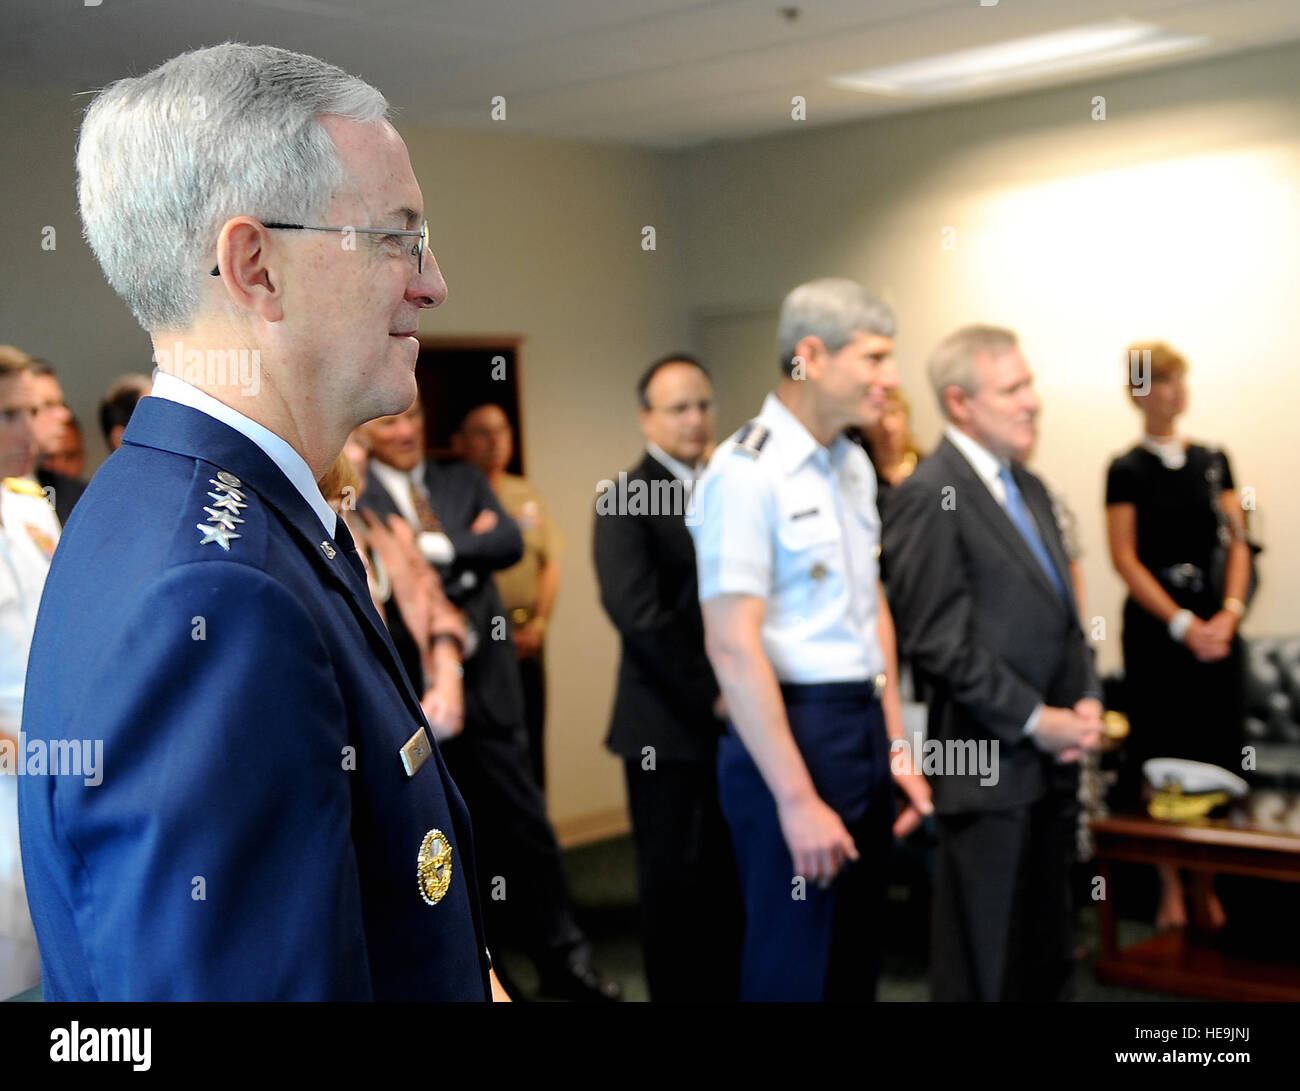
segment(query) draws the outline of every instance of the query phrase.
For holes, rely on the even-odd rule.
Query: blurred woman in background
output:
[[[889,489],[902,483],[915,469],[921,455],[910,431],[910,407],[899,389],[893,388],[888,391],[885,407],[878,421],[863,433],[863,444],[876,471],[878,482],[878,497]]]
[[[373,603],[390,631],[397,652],[420,698],[436,741],[452,738],[463,729],[464,705],[462,679],[462,659],[473,650],[464,617],[447,599],[435,570],[420,555],[411,526],[394,515],[386,522],[357,506],[364,487],[369,451],[359,433],[354,431],[335,463],[318,483],[323,496],[345,522],[354,539],[366,572]]]
[[[1127,586],[1122,639],[1127,710],[1131,728],[1122,786],[1132,804],[1141,786],[1141,762],[1154,757],[1175,757],[1207,762],[1239,773],[1242,759],[1243,683],[1241,643],[1236,630],[1245,611],[1252,558],[1227,456],[1219,450],[1187,441],[1176,429],[1176,420],[1186,407],[1186,360],[1167,345],[1157,341],[1130,345],[1129,397],[1144,418],[1141,442],[1109,465],[1106,494],[1108,539],[1113,566]],[[1160,866],[1161,894],[1156,923],[1160,928],[1180,928],[1188,923],[1183,887],[1176,867]],[[1221,903],[1208,883],[1194,906],[1200,924],[1213,929],[1226,924]]]

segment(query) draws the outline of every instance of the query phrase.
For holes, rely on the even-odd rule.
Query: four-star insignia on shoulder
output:
[[[195,526],[203,535],[200,545],[214,542],[227,552],[230,548],[229,542],[242,536],[233,530],[236,525],[245,522],[237,514],[249,505],[241,488],[243,484],[239,478],[223,470],[218,470],[215,478],[210,478],[209,482],[217,491],[206,493],[213,501],[213,507],[203,506],[208,518],[207,523],[199,523]]]
[[[757,458],[771,434],[770,429],[756,421],[752,420],[742,426],[736,436],[734,450],[753,458]]]

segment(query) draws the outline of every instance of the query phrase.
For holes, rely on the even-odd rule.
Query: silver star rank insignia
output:
[[[225,551],[229,551],[229,542],[234,539],[239,539],[241,535],[222,525],[216,525],[196,524],[196,527],[205,535],[199,545],[215,542]]]
[[[210,517],[209,521],[219,523],[229,530],[234,530],[236,524],[244,523],[243,519],[238,517],[222,507],[221,509],[216,508],[204,507],[204,511]]]
[[[241,510],[249,505],[246,502],[242,503],[233,496],[209,492],[207,495],[214,501],[214,506],[218,508],[224,508],[236,514]]]
[[[220,480],[209,478],[209,483],[225,494],[231,496],[237,501],[244,502],[245,498],[243,493],[237,488],[233,487],[227,482]]]

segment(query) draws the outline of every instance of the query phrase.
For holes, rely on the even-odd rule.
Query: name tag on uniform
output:
[[[432,753],[432,747],[423,725],[411,737],[400,750],[401,761],[408,777],[413,777]]]

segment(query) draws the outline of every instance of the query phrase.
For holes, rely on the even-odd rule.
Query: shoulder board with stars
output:
[[[755,420],[751,420],[741,427],[736,436],[734,450],[751,458],[757,458],[771,434],[770,429]]]
[[[249,506],[242,491],[242,481],[226,471],[218,470],[215,478],[208,479],[214,490],[206,493],[213,503],[203,506],[206,522],[197,523],[196,527],[203,535],[200,545],[215,543],[228,552],[230,548],[230,542],[241,537],[236,528],[245,521],[238,514]]]
[[[3,485],[12,492],[45,499],[46,495],[44,490],[40,485],[25,478],[15,477],[8,477],[3,479]]]

